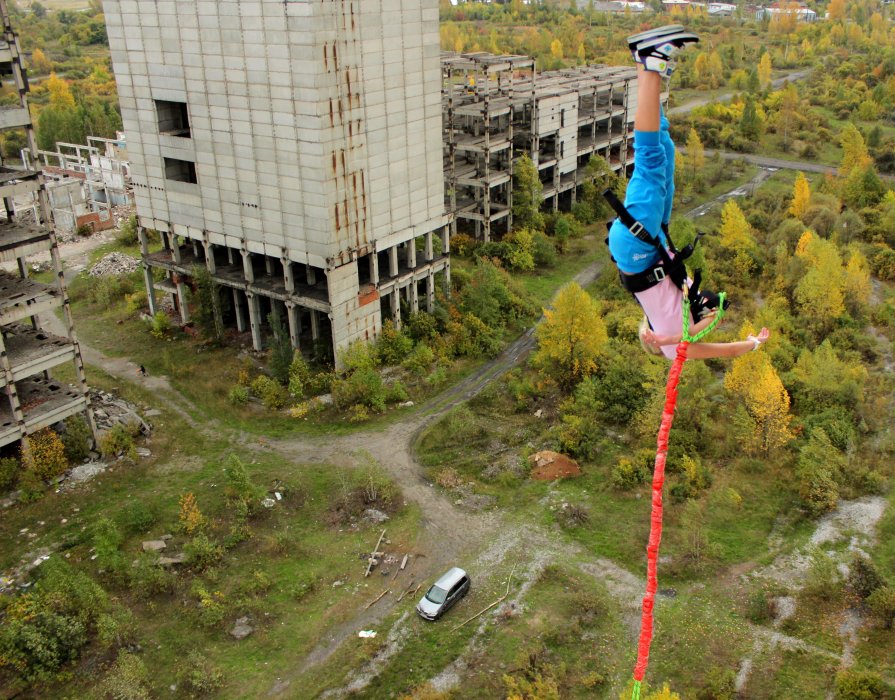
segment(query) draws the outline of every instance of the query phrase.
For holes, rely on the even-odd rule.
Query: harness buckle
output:
[[[664,268],[658,267],[653,269],[653,274],[657,282],[661,282],[666,278],[666,274]]]
[[[634,225],[631,226],[629,230],[635,237],[640,238],[640,234],[644,231],[645,228],[641,222],[635,221]]]

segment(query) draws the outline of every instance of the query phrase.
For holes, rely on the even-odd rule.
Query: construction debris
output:
[[[386,531],[384,528],[368,560],[368,565],[364,576],[367,577],[369,576],[374,566],[376,566],[379,562],[379,558],[384,555],[379,551],[379,547],[384,537]]]
[[[375,599],[369,603],[365,606],[364,610],[366,610],[373,606],[387,594],[389,593],[391,589],[386,589]]]
[[[140,262],[138,259],[119,252],[112,252],[105,256],[90,269],[89,275],[93,277],[130,274],[138,269]]]
[[[413,587],[415,582],[411,579],[410,583],[397,599],[397,602],[400,602],[410,591]],[[420,586],[418,584],[417,589],[418,590]]]
[[[90,405],[93,410],[98,431],[101,432],[109,430],[119,424],[129,427],[133,425],[138,426],[141,433],[147,437],[151,431],[151,426],[139,415],[137,407],[118,397],[113,394],[99,390],[91,390],[89,394]]]

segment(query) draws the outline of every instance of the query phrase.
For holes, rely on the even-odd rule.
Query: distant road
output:
[[[837,168],[833,166],[829,166],[812,162],[798,161],[768,157],[752,154],[720,151],[720,157],[726,160],[742,160],[766,168],[788,169],[823,174],[836,174]],[[711,157],[715,155],[716,151],[709,149],[705,149],[705,157]],[[685,152],[685,148],[679,148],[680,152]]]
[[[731,91],[716,96],[699,98],[678,106],[674,107],[669,110],[669,115],[676,115],[687,114],[699,107],[704,106],[712,102],[726,102],[741,91]],[[803,79],[807,77],[813,72],[813,68],[796,71],[785,76],[772,80],[772,87],[777,88],[788,82],[795,82]]]

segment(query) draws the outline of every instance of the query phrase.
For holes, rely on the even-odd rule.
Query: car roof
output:
[[[456,567],[452,568],[437,580],[434,585],[446,590],[451,587],[466,575],[466,573],[463,569]]]

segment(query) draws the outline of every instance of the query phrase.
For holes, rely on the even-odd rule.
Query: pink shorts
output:
[[[680,336],[683,329],[682,317],[683,307],[683,292],[675,286],[670,277],[666,277],[663,281],[647,290],[634,294],[648,319],[651,327],[656,334],[662,336]],[[669,359],[674,359],[676,352],[676,344],[661,346],[662,353]],[[690,325],[694,321],[691,314]]]

